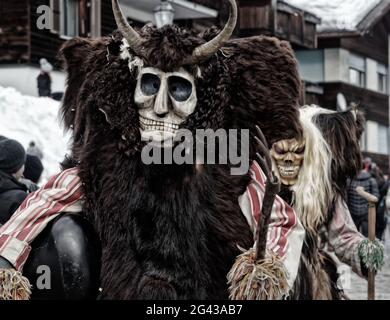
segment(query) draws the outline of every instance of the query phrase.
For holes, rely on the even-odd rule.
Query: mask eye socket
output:
[[[189,99],[192,93],[192,83],[186,79],[179,77],[175,76],[171,76],[168,80],[168,86],[170,95],[177,101],[179,102],[183,102]]]
[[[274,145],[274,150],[277,154],[282,155],[286,154],[288,152],[286,151],[282,148],[277,145]]]
[[[305,149],[305,146],[304,146],[300,148],[295,151],[296,154],[300,154],[304,153]]]
[[[141,81],[141,89],[143,93],[147,96],[152,96],[158,93],[159,90],[161,85],[161,81],[159,77],[156,75],[147,73],[142,76]]]

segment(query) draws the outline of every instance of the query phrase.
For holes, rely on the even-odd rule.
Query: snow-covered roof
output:
[[[356,31],[359,25],[368,14],[382,2],[389,3],[390,0],[282,0],[291,5],[314,14],[321,19],[321,24],[316,28],[319,32],[342,31]]]

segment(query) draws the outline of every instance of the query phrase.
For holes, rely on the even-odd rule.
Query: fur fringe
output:
[[[260,261],[255,261],[255,248],[251,248],[251,249],[238,256],[235,263],[227,276],[228,280],[230,296],[230,300],[278,300],[286,298],[288,296],[289,288],[287,280],[287,272],[280,258],[275,254],[268,251],[265,259]]]
[[[28,279],[21,274],[22,273],[13,269],[0,269],[0,300],[29,300],[31,293],[31,286]]]
[[[377,240],[371,241],[368,239],[364,239],[360,244],[358,250],[359,256],[364,265],[369,271],[373,271],[375,272],[381,269],[384,264],[384,245]]]

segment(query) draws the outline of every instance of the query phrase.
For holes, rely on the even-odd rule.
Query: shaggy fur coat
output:
[[[204,165],[199,169],[192,165],[143,165],[139,152],[143,145],[140,138],[138,114],[134,99],[137,70],[130,70],[127,61],[120,58],[121,35],[117,33],[110,37],[91,40],[79,39],[70,40],[61,48],[60,56],[69,75],[62,112],[65,125],[73,131],[72,156],[64,162],[64,168],[78,165],[85,196],[84,210],[86,217],[96,229],[102,244],[101,299],[228,299],[226,276],[239,252],[238,246],[248,249],[253,243],[253,235],[241,211],[237,200],[245,191],[250,179],[248,174],[237,176],[230,175],[230,165]],[[273,38],[255,37],[227,42],[219,53],[197,66],[187,66],[186,69],[196,75],[199,67],[202,76],[195,78],[198,101],[195,111],[181,127],[188,129],[252,129],[259,124],[270,142],[286,138],[300,137],[301,131],[298,119],[298,101],[300,85],[296,61],[288,44]],[[148,39],[143,60],[145,66],[152,66],[165,71],[172,71],[180,67],[183,60],[194,48],[215,36],[214,28],[200,36],[172,25],[157,29],[147,26],[139,32]],[[250,159],[254,158],[255,149],[251,146]]]

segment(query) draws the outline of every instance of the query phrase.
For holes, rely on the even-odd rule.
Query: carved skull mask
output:
[[[304,156],[305,146],[305,142],[300,142],[295,139],[291,139],[289,140],[282,140],[275,143],[272,147],[270,153],[274,160],[277,166],[280,177],[281,182],[285,185],[294,185],[298,178],[300,169],[302,165]]]
[[[140,69],[135,95],[135,102],[139,109],[139,116],[141,131],[141,136],[144,141],[163,142],[169,143],[174,137],[179,129],[179,126],[194,112],[197,102],[197,98],[194,77],[188,72],[182,68],[175,72],[167,73],[155,68],[149,67]]]

